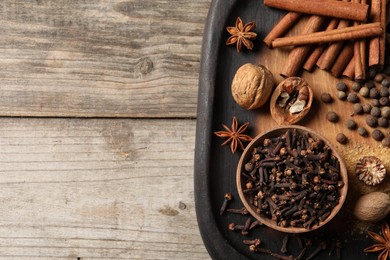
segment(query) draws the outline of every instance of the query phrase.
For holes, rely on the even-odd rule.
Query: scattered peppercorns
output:
[[[372,106],[370,104],[366,103],[362,105],[364,113],[368,113],[366,114],[370,113],[370,112],[372,108]]]
[[[342,91],[338,91],[337,94],[338,99],[343,100],[345,100],[347,96],[346,92]]]
[[[382,86],[381,88],[380,86],[379,92],[381,97],[388,97],[390,93],[389,92],[389,88],[384,86]]]
[[[386,106],[387,107],[382,107],[381,110],[381,116],[386,118],[389,119],[390,119],[390,107]]]
[[[359,98],[356,93],[349,93],[347,97],[347,100],[352,103],[357,103],[359,102]]]
[[[351,130],[353,130],[357,128],[357,123],[352,119],[348,119],[346,122],[346,127]]]
[[[363,85],[369,89],[371,89],[375,87],[375,85],[373,81],[369,81],[367,82]]]
[[[385,137],[382,141],[382,145],[385,147],[390,148],[390,136]]]
[[[376,75],[376,73],[375,69],[371,68],[370,68],[368,72],[368,75],[370,79],[374,79]]]
[[[364,97],[368,97],[370,91],[369,90],[365,85],[364,87],[363,87],[359,90],[359,94]]]
[[[366,129],[362,127],[359,127],[357,130],[358,134],[364,137],[368,136],[368,133]]]
[[[382,141],[384,139],[384,135],[380,130],[376,129],[371,133],[373,134],[371,134],[374,140],[378,141]]]
[[[359,114],[363,114],[364,113],[363,106],[359,103],[355,103],[353,107],[353,114],[355,115]]]
[[[388,79],[384,79],[381,83],[382,86],[386,87],[390,87],[390,80]]]
[[[339,92],[340,91],[346,92],[348,89],[347,85],[343,82],[339,82],[336,84],[336,88]]]
[[[380,106],[384,107],[382,106],[387,106],[389,104],[389,100],[388,97],[381,97],[379,100],[379,101]]]
[[[348,143],[348,139],[345,134],[341,133],[338,133],[336,136],[337,143],[338,142],[342,144],[344,144]]]
[[[373,99],[375,99],[379,97],[380,95],[379,90],[378,90],[375,88],[371,88],[369,93],[369,97]]]
[[[375,117],[379,118],[381,115],[381,109],[378,107],[373,107],[371,110],[370,114]]]
[[[375,81],[379,83],[381,83],[383,81],[384,77],[382,74],[377,74],[374,78]]]
[[[383,117],[380,117],[378,120],[378,126],[385,128],[387,128],[389,124],[388,123],[388,119]]]
[[[332,96],[328,93],[322,93],[320,99],[321,97],[321,101],[324,103],[328,104],[333,102],[333,100]]]
[[[378,123],[378,119],[375,117],[371,115],[369,115],[366,117],[366,121],[367,125],[373,128],[377,127]]]
[[[339,117],[335,112],[331,111],[327,113],[327,120],[333,123],[334,123],[338,122],[339,118]]]
[[[353,91],[358,92],[359,92],[362,87],[362,85],[358,82],[354,82],[351,88],[352,88]]]

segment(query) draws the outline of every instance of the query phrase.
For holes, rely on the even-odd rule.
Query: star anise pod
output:
[[[257,35],[255,32],[251,32],[255,27],[255,22],[251,22],[245,25],[239,16],[236,21],[236,26],[234,27],[226,27],[227,31],[232,35],[227,39],[226,45],[229,45],[236,44],[237,52],[239,53],[242,48],[243,44],[247,49],[252,50],[254,45],[253,44],[251,40],[255,39]]]
[[[244,149],[243,141],[248,142],[252,140],[252,137],[251,137],[247,135],[243,134],[246,130],[248,128],[249,122],[248,122],[244,124],[240,127],[238,129],[238,123],[236,118],[234,115],[232,125],[230,130],[226,125],[222,124],[223,128],[227,131],[222,131],[214,132],[215,135],[222,138],[227,138],[227,139],[223,144],[222,142],[222,146],[227,144],[227,143],[231,142],[230,147],[232,153],[235,153],[238,145],[243,151]]]
[[[385,260],[389,258],[390,248],[390,230],[389,226],[385,221],[382,225],[382,236],[373,232],[369,231],[368,232],[368,233],[374,241],[378,242],[378,244],[375,244],[369,247],[364,249],[364,252],[368,253],[369,252],[380,252],[378,256],[378,260]]]

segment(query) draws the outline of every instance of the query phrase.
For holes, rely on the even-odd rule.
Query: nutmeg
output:
[[[390,211],[390,198],[388,194],[381,192],[372,192],[367,194],[360,197],[357,201],[353,212],[356,218],[363,221],[372,222],[377,222],[384,219]]]
[[[270,111],[273,118],[279,125],[288,125],[293,124],[297,122],[303,118],[309,111],[312,103],[313,97],[313,93],[310,87],[306,81],[302,78],[298,77],[289,77],[284,80],[277,86],[272,95],[270,103]]]
[[[274,86],[274,82],[272,73],[264,66],[255,64],[247,63],[240,67],[237,71],[233,79],[231,89],[233,98],[237,104],[246,109],[249,110],[258,108],[264,105],[268,100],[273,90]]]

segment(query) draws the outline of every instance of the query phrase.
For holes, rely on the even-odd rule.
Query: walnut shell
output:
[[[247,63],[240,67],[237,71],[233,79],[231,89],[233,98],[237,104],[246,109],[249,110],[258,108],[264,105],[268,100],[271,94],[274,87],[274,82],[272,73],[264,66],[255,64]]]
[[[309,111],[312,103],[313,97],[313,93],[309,85],[303,78],[297,77],[289,77],[284,80],[277,86],[272,95],[270,103],[270,109],[271,115],[276,122],[280,125],[290,125],[295,123],[302,119]]]

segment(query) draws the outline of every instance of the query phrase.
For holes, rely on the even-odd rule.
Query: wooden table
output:
[[[121,0],[3,0],[0,4],[1,27],[0,48],[0,114],[0,175],[0,259],[210,259],[198,231],[194,205],[193,164],[199,67],[202,36],[207,13],[211,0],[187,1]]]

